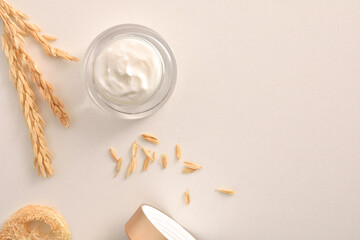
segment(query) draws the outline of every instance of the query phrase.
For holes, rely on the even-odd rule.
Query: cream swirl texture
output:
[[[96,87],[106,99],[114,103],[128,105],[140,103],[150,98],[156,90],[161,81],[162,75],[162,62],[161,57],[157,50],[149,43],[144,40],[128,37],[130,38],[121,38],[111,42],[102,49],[96,58],[94,64],[94,83]]]

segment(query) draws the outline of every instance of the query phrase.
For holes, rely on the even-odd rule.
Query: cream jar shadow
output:
[[[175,58],[173,53],[170,47],[160,35],[154,31],[146,27],[133,24],[125,24],[113,27],[102,32],[90,45],[86,53],[83,71],[83,76],[86,88],[92,100],[100,109],[113,115],[126,119],[137,119],[146,117],[154,113],[164,105],[171,95],[175,87],[177,70]]]

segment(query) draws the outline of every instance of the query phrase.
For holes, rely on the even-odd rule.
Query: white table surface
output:
[[[33,41],[28,42],[32,55],[48,80],[54,85],[57,94],[63,99],[71,118],[71,129],[65,129],[53,116],[48,106],[39,98],[40,111],[47,124],[45,134],[54,157],[55,175],[47,181],[37,176],[32,166],[33,155],[28,133],[13,86],[8,77],[8,67],[3,53],[0,54],[0,140],[1,156],[0,179],[0,223],[22,206],[32,203],[52,205],[62,213],[70,226],[74,240],[125,239],[124,224],[141,203],[149,203],[163,210],[186,227],[199,239],[257,239],[360,240],[360,106],[360,2],[356,0],[315,1],[311,0],[292,1],[280,0],[223,1],[97,0],[8,0],[16,7],[24,11],[48,34],[59,38],[54,44],[83,59],[88,44],[102,31],[117,24],[134,23],[145,25],[159,32],[173,48],[178,64],[178,83],[171,99],[159,112],[149,118],[137,121],[126,121],[112,118],[99,111],[91,102],[82,86],[81,77],[82,63],[71,63],[47,57]],[[130,144],[142,132],[151,132],[161,139],[161,143],[155,150],[169,154],[168,168],[162,171],[159,161],[145,173],[137,173],[125,181],[123,169],[119,178],[113,179],[115,165],[109,156],[108,149],[112,145],[123,158],[125,167],[129,159]],[[182,145],[184,159],[204,164],[203,170],[189,176],[180,175],[181,167],[175,163],[174,146],[177,142]],[[225,196],[214,191],[214,187],[230,187],[237,190],[236,196]],[[187,208],[183,203],[183,193],[187,188],[190,192],[191,204]]]

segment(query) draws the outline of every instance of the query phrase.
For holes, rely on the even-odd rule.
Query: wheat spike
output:
[[[36,83],[39,88],[41,94],[45,101],[47,101],[53,112],[55,116],[57,116],[65,127],[69,127],[69,123],[70,121],[67,113],[65,109],[64,105],[60,99],[55,95],[53,86],[48,82],[44,79],[41,72],[32,59],[25,50],[23,45],[18,43],[17,38],[22,42],[24,42],[20,34],[17,30],[18,29],[15,23],[12,22],[10,17],[1,13],[1,17],[4,23],[8,28],[13,30],[9,32],[11,37],[14,41],[14,46],[20,59],[25,62],[27,68],[30,74],[32,80]],[[0,10],[2,10],[1,6]]]
[[[40,34],[40,28],[33,24],[27,21],[28,16],[20,11],[15,9],[4,0],[0,0],[0,17],[3,22],[2,46],[9,64],[9,75],[12,80],[17,91],[19,100],[25,120],[29,129],[34,155],[34,167],[37,167],[39,173],[45,178],[53,174],[52,163],[52,156],[47,146],[43,131],[44,122],[39,113],[35,100],[35,96],[33,91],[30,86],[28,75],[35,82],[39,89],[42,96],[50,106],[55,116],[59,118],[62,124],[67,127],[69,126],[69,117],[62,102],[54,93],[54,87],[43,78],[42,74],[30,56],[25,49],[23,45],[25,41],[23,37],[30,34],[37,41],[41,44],[48,54],[68,60],[79,60],[59,49],[53,48],[48,41],[56,40],[49,36]]]
[[[29,129],[31,141],[33,146],[34,158],[34,167],[37,167],[38,173],[42,175],[45,178],[53,174],[52,161],[52,156],[47,146],[43,130],[44,122],[38,111],[38,108],[35,102],[35,95],[30,87],[26,76],[24,73],[24,69],[17,57],[16,49],[10,43],[10,37],[7,31],[5,31],[2,36],[3,49],[10,67],[9,75],[13,82],[17,91],[19,100],[25,120]]]

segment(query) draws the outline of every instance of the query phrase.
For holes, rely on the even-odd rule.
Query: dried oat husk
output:
[[[45,124],[39,113],[35,98],[35,94],[30,85],[30,79],[36,84],[43,98],[49,105],[55,116],[59,118],[61,122],[65,127],[69,127],[69,117],[61,100],[55,95],[53,86],[44,79],[41,72],[23,46],[25,42],[24,37],[30,35],[39,43],[41,44],[45,52],[50,56],[62,58],[66,60],[77,61],[79,60],[64,51],[51,46],[50,42],[56,38],[41,34],[41,29],[28,21],[28,16],[20,11],[15,9],[4,0],[0,0],[0,17],[3,22],[2,47],[10,67],[9,71],[9,75],[14,84],[26,123],[29,129],[30,137],[33,148],[34,156],[34,165],[37,169],[39,174],[45,178],[53,174],[52,163],[52,156],[47,146],[43,128]]]
[[[71,234],[68,226],[65,220],[60,213],[53,208],[47,206],[33,205],[29,205],[22,208],[9,218],[0,231],[0,240],[67,240],[71,240]],[[49,226],[50,232],[43,232],[38,228],[30,229],[30,223],[36,222],[34,221],[43,223]]]

